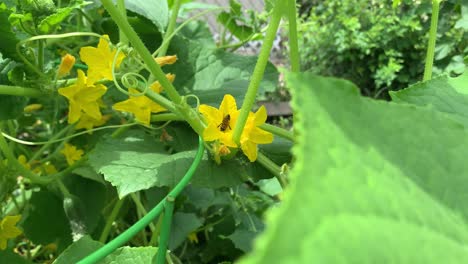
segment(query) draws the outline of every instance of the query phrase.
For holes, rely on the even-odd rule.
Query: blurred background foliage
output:
[[[392,8],[392,0],[379,1],[359,0],[331,0],[327,1],[313,0],[298,0],[301,23],[299,27],[299,42],[301,53],[301,70],[310,71],[322,75],[340,77],[350,80],[360,87],[362,94],[373,97],[388,98],[386,90],[399,90],[422,79],[431,14],[431,1],[404,0],[397,6]],[[458,75],[464,72],[466,59],[468,55],[467,39],[468,19],[468,1],[456,0],[442,1],[439,16],[438,34],[435,58],[434,73],[438,74],[446,72],[452,75]]]

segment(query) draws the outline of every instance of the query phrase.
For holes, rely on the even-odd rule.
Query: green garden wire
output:
[[[194,160],[187,172],[178,184],[170,191],[168,195],[149,212],[142,218],[124,232],[114,239],[106,244],[101,248],[79,261],[78,264],[91,264],[96,263],[104,258],[123,245],[139,232],[142,230],[151,222],[166,208],[166,213],[170,213],[172,216],[172,208],[174,200],[182,191],[186,187],[190,181],[202,158],[204,151],[204,144],[202,138],[199,136],[199,146]],[[167,223],[163,228],[162,233],[165,234],[169,234],[170,223]],[[161,239],[159,247],[162,248],[167,248],[167,238],[165,239]],[[156,261],[157,264],[164,264],[164,257],[162,262]],[[166,252],[159,253],[157,254],[165,256]],[[171,215],[167,217],[170,219]],[[159,261],[160,257],[157,258]]]

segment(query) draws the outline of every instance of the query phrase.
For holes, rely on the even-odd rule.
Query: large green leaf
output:
[[[3,263],[22,264],[31,264],[34,263],[30,261],[11,251],[5,250],[0,250],[0,259],[2,262]]]
[[[171,230],[168,248],[172,250],[176,249],[187,237],[190,233],[194,231],[202,225],[202,221],[194,213],[190,213],[176,212],[173,217],[171,226]]]
[[[173,65],[165,66],[165,71],[176,74],[176,78],[174,82],[175,87],[187,93],[193,93],[199,97],[202,103],[219,104],[226,93],[232,93],[239,103],[243,98],[257,60],[256,56],[244,56],[227,52],[223,50],[214,48],[182,37],[175,37],[171,42],[168,54],[176,54],[180,60]],[[263,80],[260,84],[258,96],[260,98],[264,97],[265,92],[275,90],[277,85],[278,73],[275,67],[270,63],[268,63]]]
[[[92,240],[92,238],[88,236],[85,236],[80,239],[72,244],[65,250],[63,252],[54,262],[54,264],[61,264],[76,263],[80,260],[89,255],[103,246],[104,244],[100,242]]]
[[[294,151],[296,155],[295,167],[291,173],[291,184],[284,196],[283,204],[268,215],[267,230],[256,243],[256,250],[240,263],[457,263],[468,258],[468,205],[465,201],[468,188],[468,164],[465,159],[468,146],[468,133],[464,127],[439,112],[410,105],[391,103],[360,97],[357,88],[349,82],[331,78],[318,77],[311,74],[287,74],[287,83],[293,90],[293,107],[297,115],[295,126],[298,137]]]
[[[162,32],[164,32],[168,23],[169,17],[169,12],[168,5],[166,0],[125,0],[125,7],[129,10],[143,16],[152,21],[158,28]]]
[[[47,191],[41,191],[33,193],[29,202],[26,216],[23,224],[22,225],[25,234],[28,239],[37,244],[41,244],[45,245],[50,243],[54,243],[58,244],[60,250],[62,250],[71,243],[72,238],[71,235],[71,230],[68,221],[64,211],[62,201],[52,193]]]
[[[20,61],[20,59],[16,52],[16,45],[19,41],[16,36],[12,31],[10,21],[9,23],[8,18],[12,11],[8,9],[4,3],[0,3],[0,35],[2,36],[2,40],[0,42],[0,52],[4,58],[9,58]]]
[[[456,78],[452,78],[445,75],[440,76],[428,81],[419,83],[402,90],[394,92],[390,92],[393,101],[401,103],[408,103],[420,106],[425,106],[430,107],[435,110],[449,114],[453,118],[468,127],[468,72]]]

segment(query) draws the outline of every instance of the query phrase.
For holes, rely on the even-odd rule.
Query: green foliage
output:
[[[125,3],[125,7],[129,10],[143,16],[153,22],[157,26],[160,31],[164,31],[168,23],[169,17],[169,12],[168,5],[166,0],[126,0]]]
[[[19,41],[16,36],[14,32],[12,31],[11,26],[8,20],[8,18],[12,11],[6,7],[5,3],[0,3],[0,35],[2,36],[2,40],[0,43],[0,52],[4,58],[9,58],[17,60],[19,59],[18,55],[16,51],[16,45]]]
[[[267,230],[257,243],[255,251],[240,263],[437,263],[441,262],[454,263],[467,258],[468,228],[466,224],[468,216],[468,207],[461,203],[468,187],[467,165],[464,154],[468,145],[468,133],[464,127],[445,114],[431,108],[371,100],[359,96],[357,88],[350,82],[303,73],[287,75],[288,86],[293,89],[293,107],[297,112],[295,127],[298,133],[298,143],[294,150],[296,157],[295,167],[291,173],[291,187],[287,190],[283,204],[268,215]],[[468,87],[463,78],[454,82],[446,79],[430,81],[410,90],[428,91],[428,98],[432,93],[430,86],[442,89],[449,87],[463,87],[453,83],[463,84],[464,92]]]
[[[313,1],[307,3],[304,12],[303,22],[299,29],[302,69],[327,76],[335,76],[345,78],[357,84],[365,95],[374,96],[382,95],[381,90],[397,90],[405,87],[422,79],[426,50],[428,31],[430,23],[431,1],[402,1],[395,9],[391,9],[392,1],[374,2],[360,0],[358,1]],[[463,73],[464,67],[462,58],[468,54],[466,47],[467,32],[462,29],[463,18],[460,13],[460,1],[444,1],[440,10],[434,73],[440,73],[444,71],[457,75]]]

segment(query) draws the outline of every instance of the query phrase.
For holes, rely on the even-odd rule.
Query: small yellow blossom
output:
[[[157,62],[160,66],[169,65],[175,63],[177,60],[177,56],[175,55],[171,55],[173,56],[166,56],[155,58],[156,64]]]
[[[236,101],[232,95],[227,94],[224,97],[220,105],[219,110],[211,106],[205,105],[200,105],[199,110],[205,118],[208,124],[207,128],[203,131],[203,137],[205,141],[213,141],[218,140],[226,146],[235,148],[237,147],[236,143],[232,139],[233,131],[232,129],[236,122],[239,114],[239,110],[237,108]]]
[[[150,87],[154,92],[161,93],[163,90],[163,88],[159,82],[160,81],[156,81],[150,85]],[[170,73],[168,73],[167,75],[166,73],[166,78],[171,82],[173,82],[175,78],[175,75]]]
[[[75,163],[75,161],[79,161],[84,153],[83,150],[79,149],[78,149],[74,146],[68,143],[65,143],[64,148],[61,152],[66,158],[68,165],[71,165]]]
[[[87,130],[89,134],[92,134],[92,131],[93,127],[97,127],[102,125],[106,123],[111,117],[111,115],[103,115],[101,119],[98,120],[84,113],[76,125],[75,127],[77,130],[83,128]]]
[[[42,109],[42,104],[30,104],[25,107],[24,106],[24,111],[25,113],[29,113]]]
[[[258,111],[254,114],[250,113],[243,131],[240,141],[241,145],[241,149],[251,162],[255,161],[257,158],[257,144],[270,144],[273,140],[273,134],[269,132],[263,130],[258,127],[263,124],[264,124],[267,118],[267,112],[265,107],[261,106]]]
[[[69,74],[70,70],[71,70],[75,63],[75,57],[67,53],[67,54],[62,57],[61,62],[61,63],[57,72],[57,77],[60,78],[65,76]]]
[[[40,165],[34,168],[33,172],[39,175],[49,175],[54,174],[58,172],[56,168],[52,163],[48,162],[45,163]]]
[[[199,242],[197,235],[197,233],[195,232],[191,232],[187,237],[190,242],[193,243],[198,244]]]
[[[23,155],[19,155],[18,158],[18,162],[24,167],[29,170],[31,169],[31,167],[27,160],[27,158]]]
[[[77,122],[84,113],[88,115],[97,120],[101,120],[102,116],[99,107],[99,103],[98,101],[106,91],[107,89],[104,85],[100,84],[94,84],[90,83],[83,71],[78,70],[78,77],[76,83],[67,87],[58,89],[58,92],[69,100],[69,104],[68,123],[73,123]]]
[[[133,113],[137,121],[138,121],[146,125],[150,124],[151,113],[156,113],[161,112],[166,110],[166,109],[145,96],[130,96],[130,98],[124,101],[114,104],[113,107],[115,110]],[[137,94],[140,92],[135,89],[129,89],[130,94]]]
[[[15,226],[21,218],[21,215],[17,215],[15,216],[8,216],[4,217],[0,223],[0,250],[2,250],[6,249],[7,245],[7,240],[10,239],[14,238],[20,235],[22,232],[20,229]]]
[[[103,35],[100,40],[98,44],[97,48],[88,46],[80,49],[80,59],[88,65],[88,74],[89,82],[92,83],[104,79],[109,80],[113,80],[112,73],[112,66],[114,59],[117,50],[109,45],[110,43],[109,37],[107,35]],[[115,64],[116,69],[118,69],[125,56],[122,52],[118,54]]]
[[[202,105],[198,108],[207,122],[207,126],[203,133],[203,139],[206,141],[214,141],[218,140],[220,144],[214,146],[218,146],[215,151],[215,159],[218,162],[220,156],[227,155],[231,152],[226,151],[227,147],[236,148],[238,147],[232,139],[233,133],[233,127],[236,123],[239,113],[234,97],[228,94],[224,96],[219,109],[206,105]],[[242,150],[252,163],[257,159],[257,144],[267,144],[273,142],[273,135],[259,128],[261,124],[265,123],[267,116],[266,108],[263,105],[255,114],[250,112],[247,121],[242,132],[240,142]]]

